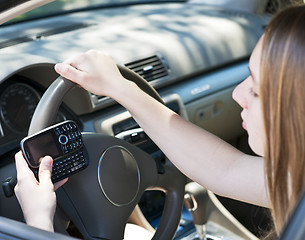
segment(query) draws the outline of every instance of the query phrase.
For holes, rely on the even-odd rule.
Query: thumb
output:
[[[41,160],[39,168],[39,182],[41,183],[51,181],[51,177],[52,171],[53,159],[49,156],[45,156],[47,157],[43,157]]]

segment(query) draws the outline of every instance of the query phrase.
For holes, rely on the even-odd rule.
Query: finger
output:
[[[38,177],[39,175],[39,180],[40,184],[49,183],[51,182],[51,177],[52,171],[53,159],[49,156],[43,157],[40,163]]]
[[[15,161],[17,173],[17,179],[20,179],[22,176],[27,175],[31,175],[35,178],[33,173],[28,166],[28,165],[26,161],[23,156],[22,152],[20,151],[15,154]]]
[[[54,68],[55,68],[55,71],[62,76],[78,84],[80,84],[82,78],[83,80],[85,73],[77,69],[69,64],[65,63],[57,63]]]
[[[64,179],[59,181],[55,183],[54,184],[54,189],[55,191],[64,184],[68,181],[68,178],[66,178]]]

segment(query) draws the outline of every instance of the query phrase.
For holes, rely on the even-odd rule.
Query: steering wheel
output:
[[[82,133],[83,141],[89,157],[89,166],[84,170],[70,177],[69,181],[57,190],[58,203],[79,230],[85,239],[123,239],[125,226],[128,219],[145,190],[157,189],[165,192],[165,203],[160,223],[152,239],[172,239],[176,231],[180,220],[183,202],[184,190],[186,179],[184,175],[167,159],[164,165],[164,173],[159,173],[155,160],[147,153],[123,140],[111,136],[94,133]],[[59,76],[47,90],[41,99],[32,118],[29,134],[34,133],[53,124],[64,95],[76,84]],[[140,76],[125,67],[118,66],[121,73],[126,79],[133,81],[144,91],[159,101],[163,101],[155,90]]]

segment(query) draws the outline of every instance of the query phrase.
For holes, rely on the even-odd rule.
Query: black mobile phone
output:
[[[76,123],[70,120],[51,126],[21,140],[20,145],[24,156],[35,175],[37,177],[39,168],[40,158],[48,155],[53,158],[52,179],[53,183],[61,180],[84,169],[88,166],[88,158],[85,147],[83,144],[82,135]]]

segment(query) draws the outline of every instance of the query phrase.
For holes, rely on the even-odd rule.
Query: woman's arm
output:
[[[109,96],[125,107],[148,135],[160,148],[165,154],[184,174],[212,191],[221,195],[263,206],[268,206],[265,183],[264,182],[264,163],[262,158],[246,155],[231,146],[217,137],[187,121],[148,95],[137,87],[133,82],[127,81],[122,77],[111,57],[103,53],[92,50],[88,52],[75,57],[55,66],[55,70],[63,76],[77,83],[87,90],[96,94]]]

